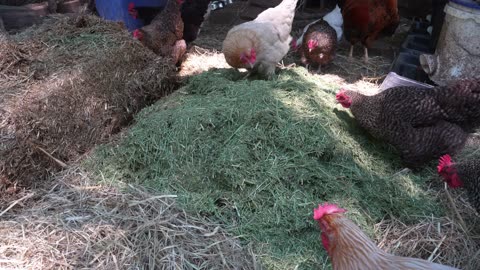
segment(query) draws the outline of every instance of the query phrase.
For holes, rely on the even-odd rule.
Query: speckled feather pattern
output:
[[[475,160],[469,160],[462,162],[456,163],[455,166],[457,168],[457,172],[460,178],[464,184],[464,188],[468,191],[467,192],[469,199],[469,201],[480,215],[480,159]]]
[[[155,17],[150,24],[141,28],[144,34],[144,38],[141,42],[156,53],[165,56],[171,57],[176,61],[179,59],[175,59],[177,54],[178,49],[176,46],[177,41],[183,38],[184,25],[181,16],[180,4],[175,0],[169,0],[164,10]]]
[[[337,46],[337,34],[334,28],[330,26],[325,20],[320,20],[315,23],[309,27],[304,36],[301,47],[302,62],[312,64],[317,64],[324,65],[330,63],[334,59]],[[317,47],[310,52],[308,46],[308,40],[313,40],[317,42]]]
[[[345,91],[352,99],[351,111],[361,126],[370,132],[373,136],[386,141],[391,144],[399,151],[403,161],[410,167],[420,166],[424,163],[437,158],[444,153],[455,154],[462,148],[468,136],[467,132],[470,128],[480,126],[480,80],[461,80],[453,83],[449,86],[430,89],[411,87],[396,87],[388,89],[374,96],[367,96],[351,91]]]

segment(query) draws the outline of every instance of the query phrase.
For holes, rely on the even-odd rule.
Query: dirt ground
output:
[[[4,241],[5,246],[18,248],[18,261],[35,257],[34,263],[54,269],[68,269],[68,260],[62,255],[69,252],[69,240],[78,244],[75,250],[78,254],[67,254],[78,260],[78,267],[92,267],[92,263],[103,269],[113,269],[125,261],[155,257],[158,261],[171,260],[172,266],[179,265],[173,259],[151,247],[151,239],[145,236],[164,230],[167,239],[179,236],[195,239],[194,245],[208,244],[201,256],[207,261],[214,253],[216,262],[225,261],[223,252],[210,249],[221,242],[232,247],[221,247],[230,252],[224,256],[242,256],[241,262],[253,265],[251,251],[239,247],[239,243],[214,223],[204,224],[187,216],[167,198],[156,198],[153,208],[150,203],[151,195],[137,189],[131,197],[112,187],[100,187],[86,179],[85,174],[71,168],[96,146],[114,140],[119,133],[130,125],[138,111],[175,90],[190,76],[212,68],[229,68],[220,52],[223,39],[232,26],[243,21],[237,17],[245,7],[245,2],[237,2],[224,9],[214,11],[202,29],[199,37],[189,49],[189,53],[179,72],[136,42],[118,24],[101,22],[97,19],[57,18],[50,23],[28,30],[13,39],[0,39],[0,167],[0,208],[7,223],[1,223],[0,232],[13,235]],[[372,93],[376,91],[390,68],[404,34],[409,30],[410,22],[403,19],[395,38],[381,39],[370,51],[370,63],[363,63],[361,46],[356,47],[353,60],[347,57],[349,44],[341,41],[335,61],[323,70],[324,74],[315,75],[344,86]],[[458,227],[457,223],[448,218],[433,219],[417,226],[408,226],[395,219],[381,224],[375,229],[384,232],[385,238],[377,239],[381,246],[393,252],[400,238],[418,239],[428,234],[440,247],[445,239],[440,233],[436,234],[437,227]],[[311,20],[329,11],[308,8],[294,20],[293,33],[295,38]],[[278,67],[280,69],[299,64],[299,56],[291,51]],[[187,224],[184,230],[174,230],[157,222],[170,221],[170,213],[178,224]],[[78,220],[89,217],[89,226],[80,231],[74,226]],[[461,205],[466,205],[461,193],[453,193],[455,202]],[[48,257],[50,248],[55,252],[55,261],[45,263],[43,256]],[[139,246],[131,242],[132,237],[139,240],[143,248],[133,255],[132,250]],[[411,246],[404,254],[414,255],[416,244]],[[467,223],[477,227],[479,218],[473,218]],[[466,241],[456,235],[446,241]],[[448,198],[439,191],[438,196],[448,203]],[[108,226],[104,223],[105,216],[113,223]],[[196,259],[198,254],[189,251],[188,255]],[[121,218],[122,211],[127,211],[129,216]],[[140,225],[139,219],[148,221],[146,225]],[[461,209],[470,215],[473,209]],[[67,36],[77,41],[69,44]],[[124,257],[116,257],[120,249]],[[130,209],[131,204],[136,207],[137,212]],[[159,219],[151,218],[161,213]]]

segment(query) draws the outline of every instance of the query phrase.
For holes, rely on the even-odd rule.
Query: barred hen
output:
[[[337,44],[337,33],[334,28],[330,26],[325,20],[320,20],[315,23],[309,26],[304,36],[300,50],[302,63],[307,65],[307,70],[309,65],[314,64],[318,65],[317,73],[321,73],[321,67],[332,62],[335,56]]]
[[[398,13],[397,0],[339,0],[338,4],[341,9],[344,22],[344,34],[346,39],[351,43],[349,57],[352,57],[353,53],[353,47],[357,42],[361,42],[364,47],[364,53],[365,61],[368,62],[368,50],[373,42],[375,40],[381,35],[390,35],[394,33],[399,23],[399,17]]]
[[[314,220],[318,221],[321,232],[322,243],[330,258],[333,270],[372,269],[387,269],[398,270],[402,269],[417,270],[451,270],[458,269],[448,266],[439,264],[416,258],[397,256],[387,253],[381,249],[354,223],[342,214],[347,211],[334,204],[325,203],[314,210]]]
[[[403,161],[409,167],[414,168],[423,164],[444,154],[455,154],[464,146],[470,129],[480,127],[480,80],[457,80],[444,87],[437,87],[429,89],[413,87],[394,87],[372,96],[368,96],[352,91],[341,90],[336,96],[337,101],[345,108],[350,108],[352,113],[360,125],[376,138],[384,140],[392,145],[398,150]]]
[[[181,6],[184,0],[168,0],[166,7],[154,18],[150,24],[134,31],[133,36],[157,54],[171,58],[175,64],[178,64],[186,51],[186,44],[183,38],[184,23],[181,17]]]
[[[438,167],[437,167],[439,175],[443,177],[444,181],[452,188],[464,187],[467,191],[468,196],[470,202],[479,214],[480,212],[480,159],[474,160],[469,160],[457,163],[452,162],[450,155],[445,155],[440,158]]]

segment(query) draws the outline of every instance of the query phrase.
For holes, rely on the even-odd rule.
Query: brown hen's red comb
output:
[[[343,213],[347,211],[348,210],[339,207],[335,204],[332,204],[327,202],[322,205],[323,204],[319,204],[318,208],[315,208],[314,210],[314,214],[313,218],[316,220],[322,219],[321,218],[325,215],[327,215],[337,213]]]

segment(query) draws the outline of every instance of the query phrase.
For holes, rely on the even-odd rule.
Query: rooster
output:
[[[226,60],[229,65],[235,68],[245,68],[250,71],[249,75],[255,73],[268,78],[272,78],[275,73],[276,64],[287,54],[292,37],[290,36],[296,5],[298,0],[284,0],[277,6],[266,10],[259,14],[253,21],[249,21],[238,25],[229,30],[223,44],[222,50]]]
[[[341,9],[344,22],[344,33],[346,38],[351,44],[349,53],[349,57],[353,58],[353,47],[357,42],[361,42],[364,47],[364,53],[365,61],[368,62],[368,50],[373,42],[375,40],[381,35],[392,35],[395,31],[399,23],[399,17],[398,13],[397,0],[339,0],[339,5]]]
[[[307,70],[309,65],[313,63],[318,65],[317,73],[320,73],[322,65],[326,65],[333,61],[335,55],[337,44],[337,35],[335,29],[328,24],[325,20],[319,20],[314,24],[310,26],[304,36],[304,40],[302,42],[302,46],[300,51],[301,55],[301,59],[302,63],[307,65]]]
[[[443,177],[444,181],[452,188],[464,187],[467,191],[470,203],[472,204],[478,213],[480,213],[480,160],[471,160],[458,163],[453,163],[450,155],[445,155],[440,158],[438,167],[437,167],[439,175]]]
[[[451,270],[458,269],[452,267],[430,262],[425,260],[414,258],[396,256],[385,252],[376,246],[376,244],[354,223],[343,215],[346,211],[334,204],[325,203],[314,210],[314,220],[318,221],[319,226],[321,230],[321,237],[322,243],[330,258],[334,270],[373,269],[384,269],[399,270],[403,269],[418,270],[422,269],[427,270]]]
[[[183,0],[169,0],[165,8],[157,15],[155,17],[150,24],[134,31],[133,34],[134,38],[138,39],[143,44],[159,55],[171,58],[175,64],[178,64],[186,51],[186,44],[183,35],[184,25],[181,16],[180,10]],[[130,6],[129,9],[131,13]]]
[[[469,80],[465,79],[452,82],[446,86],[430,88],[405,87],[403,86],[391,88],[372,96],[368,96],[352,91],[341,90],[336,96],[336,100],[345,108],[349,108],[359,124],[375,137],[393,145],[399,152],[404,162],[409,167],[414,168],[423,164],[444,154],[455,154],[463,147],[470,131],[480,125],[480,80]]]

